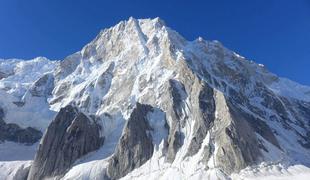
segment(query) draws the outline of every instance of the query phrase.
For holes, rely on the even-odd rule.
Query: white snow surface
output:
[[[276,165],[271,165],[267,166],[263,164],[257,167],[247,168],[243,170],[238,174],[232,174],[231,177],[232,180],[293,180],[291,179],[298,180],[308,180],[310,177],[310,168],[302,165],[295,165],[287,167],[284,167],[284,166],[280,164]]]
[[[301,100],[310,102],[310,87],[302,85],[299,84],[286,78],[278,78],[280,79],[274,82],[269,86],[271,90],[272,90],[278,94],[285,97],[290,97]]]
[[[0,59],[0,72],[4,73],[9,77],[3,78],[0,82],[0,89],[9,89],[6,92],[15,96],[20,97],[24,95],[27,90],[32,84],[35,81],[40,78],[43,74],[51,72],[56,68],[58,61],[52,61],[43,57],[39,57],[31,60],[9,59]]]
[[[21,180],[26,178],[29,171],[31,165],[31,161],[3,161],[5,162],[0,162],[0,179],[3,180]]]
[[[28,173],[32,161],[35,155],[37,149],[38,143],[33,144],[35,145],[27,146],[25,145],[12,142],[6,142],[0,143],[0,180],[20,180],[25,178]]]

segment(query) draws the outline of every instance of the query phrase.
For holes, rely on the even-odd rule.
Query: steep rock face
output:
[[[7,77],[8,75],[0,71],[0,80]]]
[[[187,155],[192,156],[198,152],[201,147],[201,145],[207,134],[207,133],[213,125],[215,117],[215,104],[213,96],[214,92],[214,90],[206,84],[202,83],[199,88],[193,88],[193,91],[197,91],[198,90],[200,92],[193,92],[199,94],[198,95],[198,97],[196,97],[193,103],[193,105],[195,112],[193,112],[195,121],[194,128],[194,133],[189,146]]]
[[[137,103],[131,114],[129,119],[123,131],[123,134],[120,139],[118,145],[114,154],[110,160],[109,165],[107,169],[107,176],[112,179],[118,179],[124,176],[134,169],[139,167],[152,157],[153,151],[154,146],[152,142],[152,137],[150,133],[152,130],[147,118],[147,114],[153,110],[152,106]]]
[[[237,172],[242,169],[249,165],[255,164],[261,158],[261,154],[258,146],[258,142],[255,134],[252,128],[249,124],[248,119],[238,112],[230,102],[218,91],[215,95],[216,109],[217,113],[211,135],[214,140],[213,142],[217,144],[210,144],[216,146],[215,153],[215,166],[219,166],[226,174],[230,174],[233,172]]]
[[[54,87],[54,78],[53,74],[46,74],[44,75],[38,79],[30,89],[30,94],[31,92],[32,96],[42,97],[46,97],[46,98],[51,95],[52,95],[52,91]]]
[[[167,161],[172,163],[175,158],[176,154],[179,149],[183,144],[184,135],[181,130],[182,127],[184,127],[186,118],[183,111],[185,107],[184,100],[185,100],[187,96],[184,85],[180,82],[176,80],[172,79],[171,78],[168,82],[168,90],[169,94],[172,101],[171,102],[167,104],[168,109],[168,113],[171,117],[171,119],[169,127],[168,148],[167,157]]]
[[[97,149],[102,145],[103,141],[99,134],[99,127],[96,123],[91,121],[89,118],[72,106],[69,105],[64,108],[60,110],[56,117],[49,126],[43,137],[29,174],[28,179],[31,180],[40,179],[55,176],[60,176],[67,171],[76,160],[86,154]]]

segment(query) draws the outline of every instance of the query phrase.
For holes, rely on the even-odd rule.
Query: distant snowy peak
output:
[[[304,101],[310,102],[310,87],[308,86],[301,85],[297,83],[286,78],[279,78],[279,79],[272,83],[269,87],[276,93],[280,95],[285,97],[289,97]]]
[[[53,112],[49,110],[49,106],[46,101],[46,98],[52,94],[47,95],[49,90],[53,88],[51,80],[53,75],[48,75],[54,73],[55,69],[58,65],[60,61],[51,61],[44,57],[37,57],[37,58],[30,60],[12,59],[0,60],[0,76],[2,75],[2,78],[0,77],[0,106],[4,111],[5,116],[4,117],[5,122],[10,123],[15,123],[23,128],[33,127],[43,132],[51,120],[54,114]]]
[[[11,59],[1,59],[0,62],[0,72],[1,72],[6,75],[8,79],[5,81],[14,81],[22,83],[29,83],[34,81],[38,79],[42,74],[46,73],[51,72],[54,70],[58,63],[58,61],[52,61],[44,57],[38,57],[36,58],[31,60]]]

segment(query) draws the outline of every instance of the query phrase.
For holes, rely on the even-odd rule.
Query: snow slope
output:
[[[240,180],[238,179],[247,180],[288,180],[292,179],[305,180],[309,179],[310,175],[310,168],[300,165],[291,166],[287,167],[283,167],[283,165],[272,165],[268,166],[262,165],[261,166],[253,168],[248,168],[243,170],[238,174],[236,174],[232,175],[232,179],[235,180]]]
[[[26,146],[23,144],[19,144],[12,142],[3,142],[5,143],[0,143],[0,179],[3,180],[9,180],[22,179],[26,177],[30,168],[31,164],[32,161],[35,155],[38,143],[35,144],[30,146]]]
[[[58,64],[58,61],[51,61],[43,57],[39,57],[32,60],[20,60],[16,59],[0,60],[0,71],[6,76],[0,80],[0,106],[4,111],[5,115],[4,120],[8,123],[15,123],[24,128],[29,127],[33,127],[42,131],[44,131],[56,113],[50,110],[46,97],[40,97],[31,95],[29,91],[35,82],[45,74],[53,72]]]

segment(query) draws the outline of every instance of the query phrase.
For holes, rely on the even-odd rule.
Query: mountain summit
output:
[[[219,41],[207,41],[200,38],[193,41],[188,41],[158,18],[152,19],[131,19],[123,21],[113,27],[101,31],[98,36],[81,50],[60,61],[52,61],[42,58],[25,61],[14,59],[0,61],[0,135],[2,154],[0,152],[0,177],[9,177],[15,179],[39,180],[44,178],[65,179],[172,179],[219,179],[242,178],[268,167],[286,168],[298,166],[305,170],[310,164],[310,88],[272,74],[263,66],[248,60],[225,47]],[[18,154],[11,158],[3,156],[11,153]],[[30,153],[20,154],[22,150]]]

